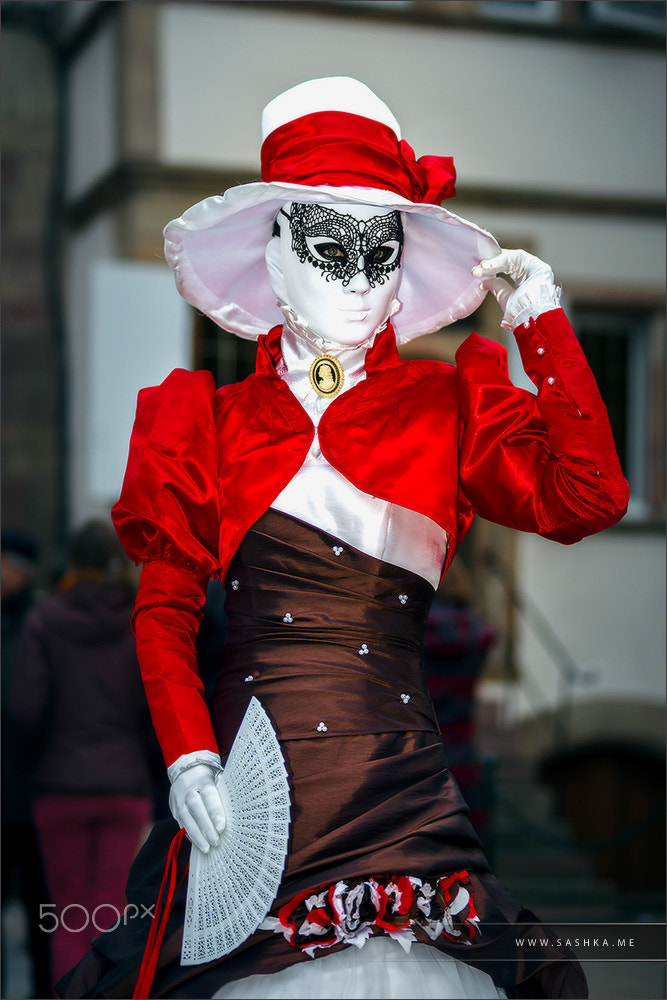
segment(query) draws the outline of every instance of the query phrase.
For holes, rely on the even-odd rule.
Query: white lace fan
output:
[[[237,733],[224,770],[217,780],[225,808],[227,821],[219,846],[204,854],[192,844],[181,956],[182,965],[201,964],[227,955],[253,933],[266,916],[275,898],[282,876],[287,850],[290,816],[290,803],[288,779],[281,750],[272,726],[259,701],[253,696]]]

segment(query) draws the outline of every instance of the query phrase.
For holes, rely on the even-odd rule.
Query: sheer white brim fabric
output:
[[[214,1000],[277,1000],[281,998],[308,997],[337,1000],[453,1000],[486,1000],[490,998],[506,998],[506,993],[496,985],[489,975],[424,944],[413,944],[408,955],[398,943],[382,936],[367,941],[361,949],[352,946],[340,952],[297,964],[272,975],[255,975],[227,984],[213,995]]]
[[[268,278],[265,255],[279,207],[290,201],[338,205],[367,204],[403,212],[405,244],[401,278],[397,294],[401,307],[392,320],[399,344],[436,330],[472,313],[486,295],[470,272],[473,266],[499,252],[498,244],[489,233],[438,205],[413,203],[391,191],[353,187],[308,187],[296,184],[259,182],[231,188],[223,195],[210,197],[196,204],[165,227],[165,256],[175,273],[177,286],[182,296],[221,327],[245,339],[254,339],[284,320]]]

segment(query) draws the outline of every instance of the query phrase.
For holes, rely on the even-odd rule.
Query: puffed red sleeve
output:
[[[143,567],[132,621],[137,643],[137,652],[153,723],[168,766],[182,754],[205,749],[218,752],[199,674],[195,645],[209,578],[219,572],[218,547],[218,445],[213,413],[215,386],[211,373],[174,370],[160,386],[144,389],[139,393],[126,473],[120,497],[112,510],[112,519],[128,556]]]
[[[498,344],[475,335],[468,338],[457,352],[457,378],[463,426],[460,449],[460,488],[480,516],[500,524],[541,535],[563,543],[572,543],[618,522],[627,509],[629,487],[622,474],[605,407],[578,340],[562,309],[550,310],[514,331],[526,372],[537,387],[537,395],[514,386],[508,376],[506,351]]]

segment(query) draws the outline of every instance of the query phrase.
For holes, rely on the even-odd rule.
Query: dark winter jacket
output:
[[[85,580],[63,592],[46,597],[28,614],[18,645],[9,708],[16,724],[33,740],[39,755],[33,783],[37,794],[112,794],[151,796],[153,755],[159,752],[151,726],[130,625],[134,594],[125,585],[99,580]]]
[[[33,759],[34,745],[26,741],[21,726],[17,727],[9,711],[9,695],[14,674],[15,657],[20,635],[27,615],[35,602],[35,593],[31,585],[2,599],[0,652],[1,656],[1,726],[0,731],[1,741],[0,760],[1,770],[2,822],[15,824],[28,823],[31,818],[30,776]]]

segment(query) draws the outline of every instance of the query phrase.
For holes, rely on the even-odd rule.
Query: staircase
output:
[[[612,885],[599,882],[595,879],[590,856],[573,845],[566,825],[556,817],[553,792],[530,776],[508,778],[497,775],[496,798],[492,814],[490,842],[494,871],[524,906],[532,910],[547,922],[600,922],[629,918],[622,914],[618,890]]]
[[[537,763],[519,752],[517,733],[510,727],[498,724],[491,705],[483,705],[478,708],[478,743],[486,767],[490,823],[483,839],[492,870],[524,906],[532,910],[543,920],[559,923],[631,921],[651,918],[662,921],[664,917],[664,900],[660,894],[651,895],[625,894],[611,883],[601,882],[595,875],[592,854],[577,844],[566,824],[557,814],[555,795],[550,787],[540,782],[537,775]]]
[[[660,892],[653,895],[624,894],[614,885],[595,879],[592,855],[575,844],[566,825],[557,817],[555,797],[550,787],[539,782],[535,764],[517,750],[517,733],[506,726],[498,726],[492,706],[478,706],[478,744],[486,767],[490,824],[483,841],[492,870],[524,907],[530,909],[546,924],[557,930],[557,925],[651,922],[661,923],[665,920],[664,895]],[[665,964],[657,961],[583,961],[582,965],[588,982],[589,1000],[664,1000],[666,994]]]

